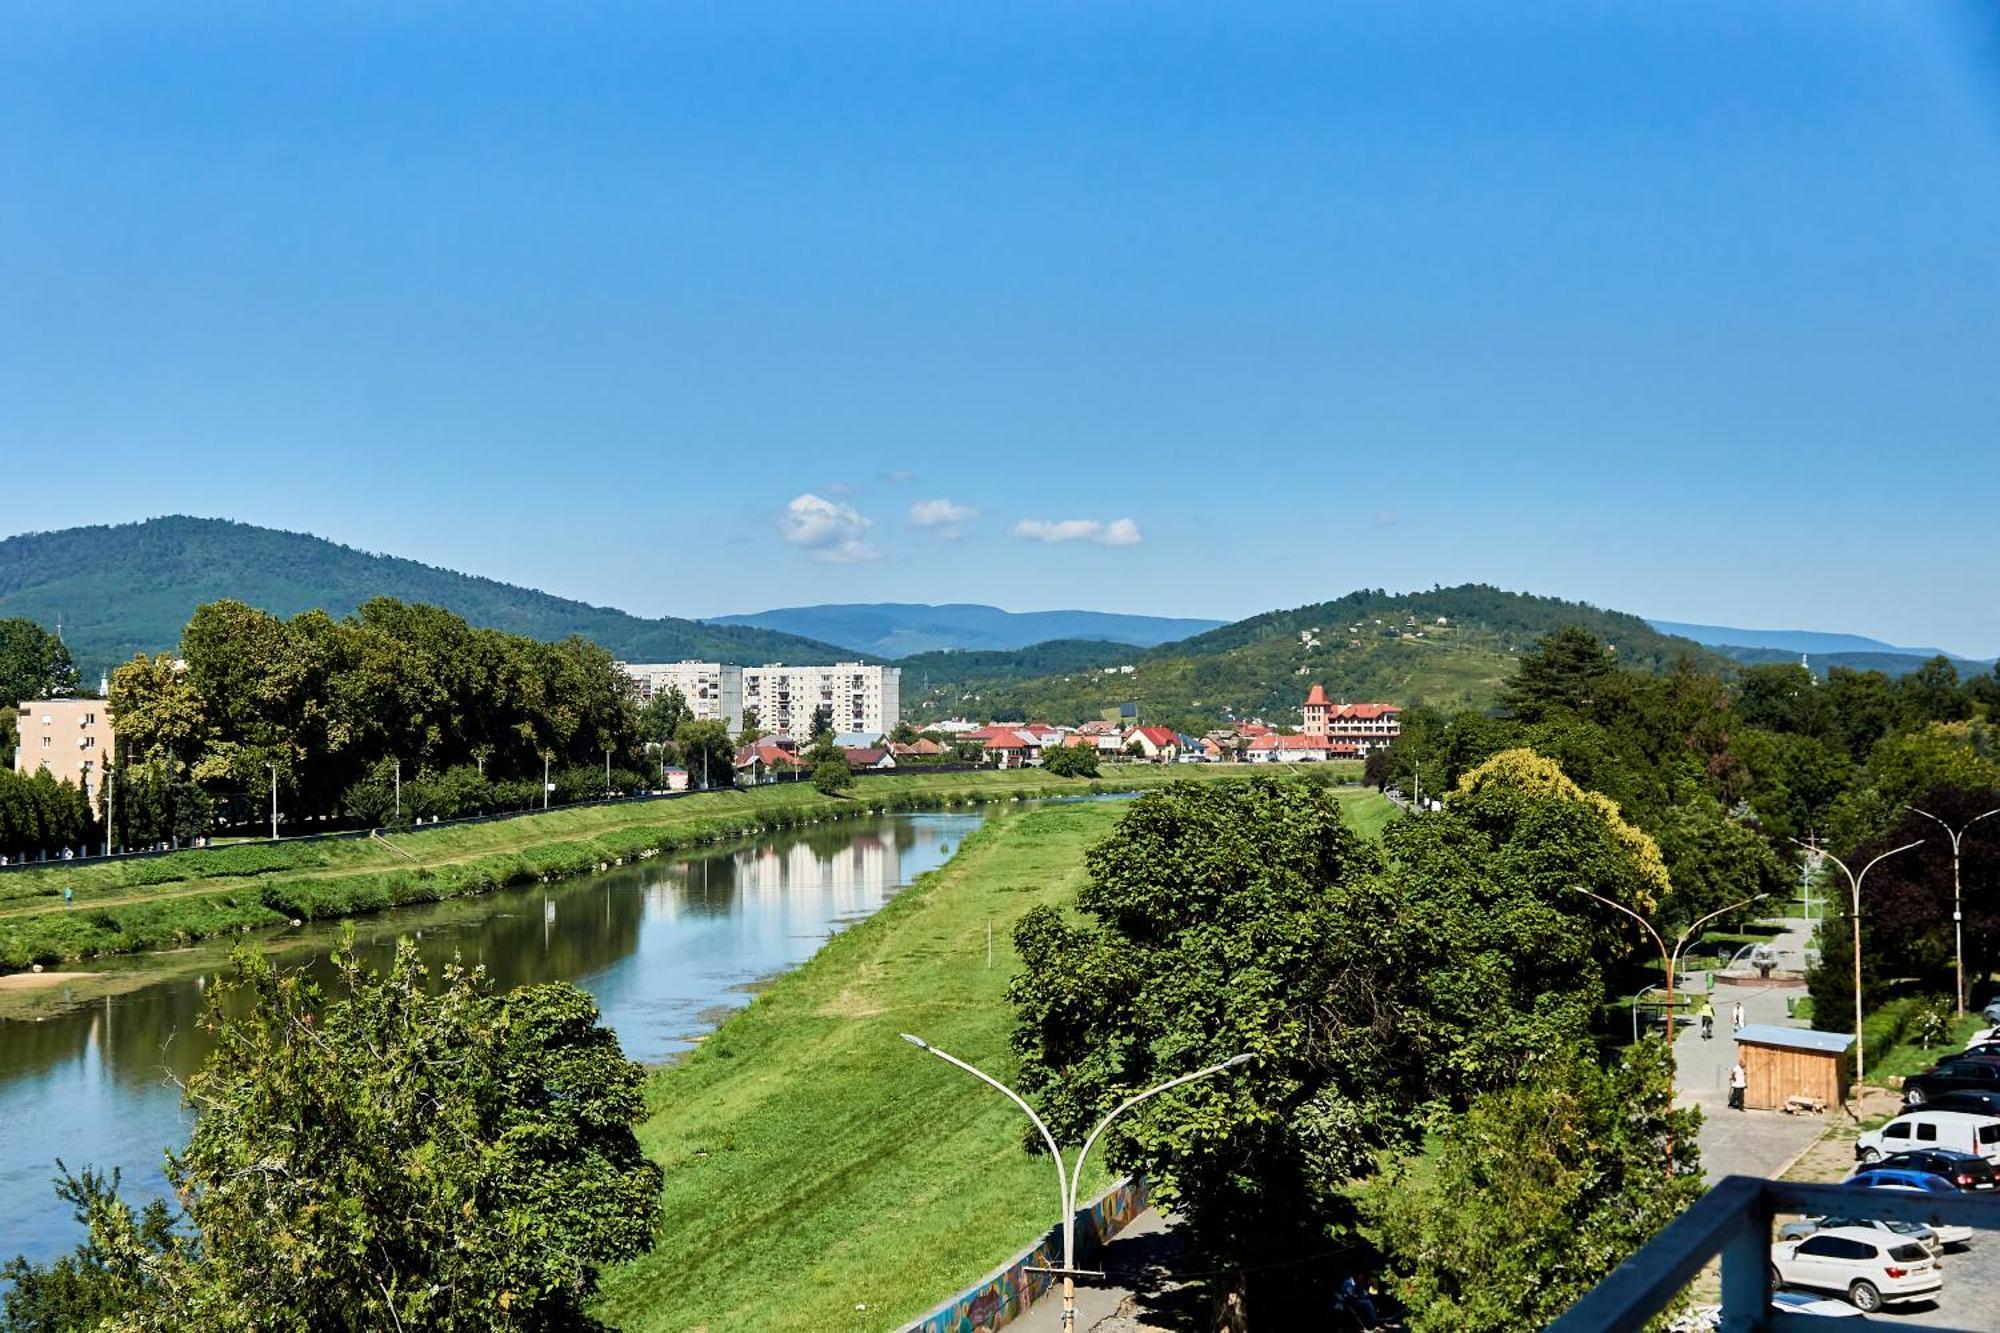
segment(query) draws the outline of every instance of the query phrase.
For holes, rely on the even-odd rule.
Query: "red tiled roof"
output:
[[[990,735],[985,739],[984,748],[990,750],[1023,749],[1029,748],[1029,743],[1022,737],[1010,731],[997,730],[997,734]]]
[[[1142,727],[1135,729],[1134,736],[1144,738],[1157,747],[1173,745],[1177,744],[1177,735],[1172,729],[1164,727]]]
[[[845,758],[851,766],[869,767],[879,763],[887,752],[876,748],[851,748],[844,751]]]
[[[1320,705],[1328,705],[1330,702],[1323,689],[1322,684],[1314,683],[1305,702],[1307,706]]]
[[[1372,703],[1370,704],[1344,704],[1334,707],[1329,716],[1334,719],[1375,720],[1380,718],[1399,714],[1400,710],[1397,705]]]

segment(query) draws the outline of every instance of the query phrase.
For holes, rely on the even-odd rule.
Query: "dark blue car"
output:
[[[1878,1167],[1858,1172],[1845,1183],[1864,1188],[1881,1188],[1958,1194],[1958,1189],[1951,1181],[1928,1172]]]

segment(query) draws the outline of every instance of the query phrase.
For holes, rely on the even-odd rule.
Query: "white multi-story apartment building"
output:
[[[669,689],[678,689],[694,717],[701,720],[723,721],[733,736],[742,729],[745,668],[725,663],[684,661],[664,664],[617,664],[633,681],[641,705]]]
[[[742,707],[755,710],[760,731],[803,740],[811,733],[813,712],[825,706],[834,732],[880,735],[894,729],[900,719],[900,669],[892,666],[872,666],[856,662],[813,666],[769,665],[742,669]]]

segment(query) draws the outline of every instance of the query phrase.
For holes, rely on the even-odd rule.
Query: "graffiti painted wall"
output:
[[[1026,1269],[1054,1267],[1061,1260],[1061,1229],[1058,1225],[1014,1259],[921,1319],[904,1326],[898,1333],[992,1333],[1010,1323],[1055,1284],[1047,1273],[1030,1273]],[[1145,1182],[1126,1179],[1115,1184],[1093,1202],[1078,1210],[1076,1221],[1077,1264],[1089,1264],[1105,1241],[1130,1223],[1148,1205]]]

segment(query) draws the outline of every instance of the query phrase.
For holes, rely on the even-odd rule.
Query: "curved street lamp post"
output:
[[[1950,840],[1952,851],[1954,907],[1953,913],[1956,984],[1955,998],[1957,1015],[1962,1018],[1965,1013],[1965,982],[1962,937],[1962,923],[1960,869],[1962,839],[1974,824],[1994,815],[2000,815],[2000,809],[1990,810],[1974,817],[1955,830],[1941,817],[1910,805],[1910,812],[1931,820],[1944,829]]]
[[[1119,1115],[1154,1095],[1247,1063],[1252,1057],[1250,1053],[1240,1053],[1226,1060],[1160,1084],[1127,1098],[1099,1121],[1077,1153],[1074,1164],[1066,1169],[1062,1153],[1051,1131],[1029,1103],[1015,1091],[974,1066],[946,1052],[914,1034],[901,1033],[902,1039],[966,1072],[1007,1096],[1027,1115],[1041,1135],[1056,1166],[1063,1233],[1062,1268],[1033,1270],[1061,1275],[1063,1285],[1062,1327],[1065,1333],[1072,1333],[1075,1325],[1074,1279],[1078,1276],[1103,1276],[1101,1272],[1080,1270],[1075,1267],[1074,1234],[1077,1192],[1086,1156],[1100,1135]]]
[[[1665,972],[1666,998],[1666,1031],[1670,1052],[1672,1045],[1676,1020],[1675,1005],[1675,982],[1678,960],[1682,951],[1703,925],[1716,918],[1749,905],[1770,895],[1760,893],[1732,903],[1698,918],[1681,932],[1671,950],[1651,922],[1629,907],[1574,884],[1571,889],[1617,910],[1639,923],[1653,940],[1660,951]]]
[[[1791,839],[1811,856],[1824,857],[1842,870],[1850,886],[1853,984],[1854,992],[1855,1079],[1858,1084],[1865,1074],[1861,961],[1861,892],[1867,873],[1884,859],[1921,845],[1924,840],[1920,839],[1881,853],[1866,864],[1858,875],[1840,858],[1820,847]]]

